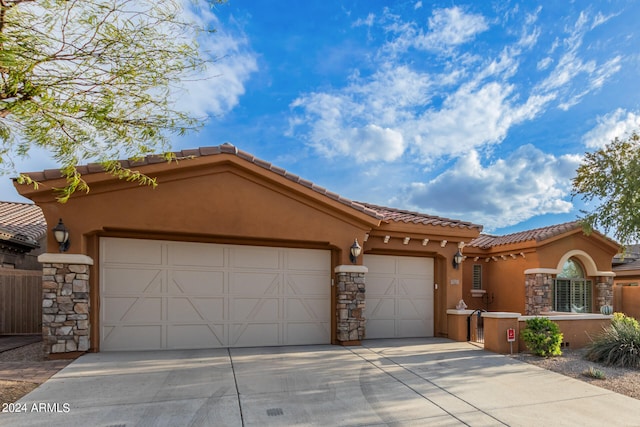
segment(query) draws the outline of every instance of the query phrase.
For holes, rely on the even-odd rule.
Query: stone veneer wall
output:
[[[613,277],[597,277],[597,296],[596,298],[597,306],[596,308],[599,313],[601,307],[607,305],[613,306]]]
[[[525,315],[537,315],[547,311],[553,310],[552,299],[552,295],[554,279],[554,275],[549,273],[525,274],[526,301],[525,304]],[[608,305],[613,305],[613,277],[600,276],[596,278],[597,285],[596,286],[597,291],[595,311],[599,311],[601,306]]]
[[[43,264],[43,280],[42,284],[43,294],[43,314],[42,329],[45,353],[48,355],[81,352],[87,351],[90,346],[90,307],[89,266],[93,264],[93,260],[87,256],[70,254],[44,254],[39,257],[39,261]]]
[[[548,273],[536,273],[532,274],[525,274],[525,315],[537,315],[543,312],[551,311],[553,307],[552,305],[553,275]]]
[[[336,292],[337,340],[343,343],[348,342],[359,341],[365,338],[366,321],[364,317],[365,299],[365,276],[368,270],[365,266],[355,266],[342,265],[335,268],[336,278]]]

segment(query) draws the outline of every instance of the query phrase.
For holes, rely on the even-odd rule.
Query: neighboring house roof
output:
[[[451,219],[410,211],[375,205],[364,202],[356,202],[376,212],[381,215],[384,221],[391,222],[391,221],[427,225],[431,225],[456,228],[462,228],[482,230],[483,226],[463,221]]]
[[[640,273],[640,259],[635,259],[627,261],[629,262],[624,262],[620,264],[615,265],[615,258],[614,260],[614,265],[611,269],[615,272],[632,271],[636,271],[639,275]]]
[[[0,201],[0,241],[7,243],[11,243],[32,248],[39,247],[38,241],[47,234],[47,228],[45,219],[41,210],[38,206],[31,204]]]
[[[539,242],[581,228],[580,222],[576,221],[564,223],[510,234],[502,236],[495,236],[483,234],[469,243],[468,246],[486,249],[498,246],[524,242],[527,241],[534,241]]]
[[[613,271],[619,273],[626,272],[628,276],[630,271],[640,275],[640,245],[627,245],[624,254],[620,253],[613,257]]]

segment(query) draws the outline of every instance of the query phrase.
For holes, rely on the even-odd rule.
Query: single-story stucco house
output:
[[[556,308],[547,293],[568,260],[579,264],[592,286],[591,303],[582,309],[597,312],[600,305],[607,303],[611,289],[611,259],[617,245],[597,232],[587,237],[574,226],[564,225],[548,234],[534,232],[531,238],[481,236],[482,225],[349,200],[228,144],[178,152],[176,161],[168,163],[158,155],[122,164],[157,178],[159,186],[154,189],[117,179],[103,172],[97,164],[78,168],[92,191],[74,194],[66,204],[57,203],[54,189],[66,185],[57,169],[28,174],[41,185],[37,188],[15,183],[19,193],[37,203],[50,226],[62,222],[69,233],[68,251],[60,254],[55,239],[49,239],[48,252],[40,257],[43,267],[43,333],[52,353],[91,351],[225,347],[307,344],[356,344],[365,338],[448,336],[447,310],[464,301],[483,300],[470,294],[473,286],[491,296],[491,310],[541,311]],[[356,240],[363,249],[353,260],[351,249]]]
[[[463,294],[469,308],[514,312],[530,315],[552,312],[599,313],[602,305],[613,305],[613,282],[612,259],[619,249],[619,245],[604,235],[596,231],[586,236],[579,222],[575,221],[501,236],[481,235],[465,247],[464,277]]]

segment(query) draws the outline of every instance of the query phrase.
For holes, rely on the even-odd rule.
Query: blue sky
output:
[[[180,104],[196,114],[208,116],[206,127],[198,133],[174,140],[174,150],[229,143],[351,199],[412,210],[484,224],[486,233],[501,234],[574,220],[583,206],[570,195],[571,180],[584,152],[599,148],[616,136],[622,137],[640,126],[640,44],[639,35],[640,1],[572,2],[332,1],[228,1],[211,12],[197,11],[197,17],[212,24],[218,31],[200,42],[217,59],[209,72],[210,78],[190,84]],[[16,165],[21,172],[53,167],[40,152]],[[21,200],[5,178],[0,188],[3,200]]]

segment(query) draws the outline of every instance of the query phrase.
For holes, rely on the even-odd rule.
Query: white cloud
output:
[[[598,149],[603,147],[617,137],[621,139],[625,138],[635,131],[640,131],[640,111],[637,112],[627,111],[623,109],[618,109],[597,119],[598,124],[592,129],[584,135],[582,139],[586,147],[592,149]]]
[[[366,26],[367,27],[372,27],[374,23],[375,19],[375,14],[371,13],[369,13],[365,19],[360,18],[355,21],[352,25],[354,27]]]
[[[621,13],[618,13],[607,15],[602,14],[602,12],[598,12],[596,16],[594,18],[593,22],[591,26],[591,29],[595,28],[605,23],[611,19],[619,15]]]
[[[187,15],[204,27],[217,29],[214,33],[202,35],[199,41],[201,52],[212,61],[207,70],[200,74],[191,76],[183,81],[183,90],[179,95],[177,105],[180,109],[201,117],[213,115],[218,116],[226,114],[239,104],[239,99],[245,92],[245,85],[251,74],[258,70],[257,61],[257,54],[251,50],[248,39],[240,30],[224,26],[216,16],[202,3],[195,14],[186,7]]]
[[[435,10],[429,21],[429,31],[425,32],[413,22],[406,21],[386,10],[380,21],[389,39],[373,59],[374,71],[370,74],[357,69],[352,75],[347,86],[322,92],[316,92],[300,95],[291,105],[294,115],[290,121],[290,134],[302,138],[323,155],[357,155],[359,161],[396,160],[404,156],[422,164],[442,158],[453,158],[503,142],[514,125],[535,119],[553,104],[565,110],[578,103],[588,94],[601,88],[621,67],[623,58],[618,56],[596,60],[582,57],[583,39],[597,18],[581,13],[573,25],[568,27],[564,38],[554,39],[549,49],[536,65],[542,76],[536,81],[519,84],[523,52],[538,44],[543,30],[537,26],[540,8],[522,17],[521,30],[511,32],[513,39],[498,52],[483,54],[449,49],[471,40],[479,33],[488,29],[487,18],[471,14],[458,7]],[[434,54],[426,53],[428,66],[416,64],[415,56],[402,56],[410,49],[441,49]],[[363,155],[361,146],[374,149],[373,143],[380,144],[376,154]],[[368,135],[366,145],[356,138]],[[378,129],[376,138],[372,137],[372,129]]]
[[[346,136],[352,140],[359,141],[359,144],[351,147],[355,149],[353,154],[357,161],[368,161],[379,160],[392,161],[398,159],[403,153],[405,148],[405,144],[401,133],[395,130],[387,128],[382,128],[374,124],[370,124],[363,127],[352,129]]]
[[[485,231],[516,224],[538,215],[553,213],[569,213],[573,206],[569,201],[565,200],[569,195],[571,180],[580,161],[579,156],[556,156],[544,153],[531,145],[526,145],[521,147],[507,158],[498,160],[486,167],[482,165],[478,153],[474,150],[463,156],[448,170],[429,182],[420,182],[412,184],[405,195],[406,203],[420,210],[436,214],[463,217],[467,220],[485,225]]]
[[[423,5],[422,1],[419,1],[414,4],[414,8],[415,10],[419,9],[423,7]]]
[[[537,62],[537,69],[541,71],[544,70],[545,70],[553,63],[553,59],[549,57],[546,57]]]
[[[456,6],[451,8],[434,10],[433,15],[428,19],[428,24],[430,32],[420,40],[418,40],[418,45],[422,45],[426,48],[445,46],[459,45],[467,42],[473,39],[476,34],[483,32],[489,28],[485,18],[481,15],[465,13],[460,7]]]
[[[552,68],[548,76],[535,87],[534,91],[541,94],[554,94],[558,96],[560,109],[567,110],[580,102],[584,96],[602,87],[607,80],[621,69],[621,56],[616,56],[599,64],[594,60],[585,60],[580,55],[580,50],[586,33],[604,22],[600,13],[593,20],[593,24],[589,24],[590,18],[587,13],[581,12],[573,27],[566,28],[567,37],[562,40],[554,41],[551,51],[555,51],[559,46],[564,46],[565,50],[556,61],[556,66]],[[538,70],[546,70],[554,61],[551,57],[547,57],[538,62]]]
[[[398,159],[404,152],[406,145],[400,124],[406,122],[412,115],[411,110],[417,105],[428,103],[431,84],[427,76],[412,71],[407,67],[402,66],[394,68],[389,66],[379,70],[365,83],[356,75],[354,84],[341,91],[333,93],[311,93],[298,98],[290,106],[295,110],[301,110],[302,116],[295,116],[290,122],[292,129],[309,123],[308,139],[311,145],[324,155],[331,157],[338,155],[352,155],[359,161],[385,160],[390,161]]]
[[[499,142],[504,136],[510,124],[508,98],[513,88],[493,82],[478,88],[464,86],[447,99],[441,109],[429,111],[406,125],[406,131],[412,138],[423,159],[427,160],[446,155],[458,155],[466,152],[470,149],[489,143]]]
[[[422,26],[414,22],[403,22],[396,16],[387,11],[385,18],[392,22],[385,27],[386,32],[394,35],[393,39],[384,46],[382,50],[398,54],[404,52],[411,48],[422,50],[446,51],[469,42],[474,39],[476,35],[486,31],[489,27],[487,21],[482,15],[465,12],[462,8],[457,6],[446,9],[435,9],[428,21],[428,28],[426,32]]]

